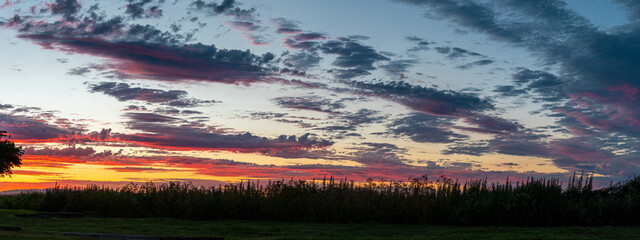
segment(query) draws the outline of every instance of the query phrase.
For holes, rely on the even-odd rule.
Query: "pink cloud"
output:
[[[13,6],[14,3],[8,0],[4,0],[6,1],[1,5],[0,4],[0,9],[3,9],[7,7]],[[16,4],[20,3],[22,1],[20,0],[16,0],[15,3]]]

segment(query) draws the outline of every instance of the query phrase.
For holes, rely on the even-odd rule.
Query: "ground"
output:
[[[365,224],[329,224],[307,223],[288,223],[261,221],[194,221],[164,218],[127,219],[115,218],[98,218],[64,219],[56,218],[44,219],[18,218],[13,214],[31,212],[20,210],[0,210],[0,226],[20,226],[23,230],[19,232],[0,231],[0,239],[66,239],[70,240],[95,239],[62,236],[61,232],[75,232],[121,234],[144,235],[222,237],[228,240],[241,239],[267,239],[271,240],[298,239],[498,239],[633,239],[637,239],[640,234],[640,227],[635,226],[623,227],[552,227],[548,228],[528,227],[462,227],[411,225]]]

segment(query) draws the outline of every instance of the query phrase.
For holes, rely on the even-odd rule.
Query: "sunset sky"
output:
[[[190,181],[197,185],[215,185],[247,179],[309,179],[327,176],[362,181],[366,179],[405,180],[427,174],[432,180],[444,176],[460,180],[488,178],[490,182],[531,177],[558,177],[565,181],[574,171],[594,174],[597,185],[604,186],[640,173],[640,0],[574,0],[570,1],[472,0],[321,1],[147,0],[109,1],[75,0],[40,1],[1,0],[0,5],[0,129],[11,134],[10,140],[25,149],[22,167],[14,169],[12,177],[0,178],[0,190],[49,188],[54,185],[121,185],[131,182]]]

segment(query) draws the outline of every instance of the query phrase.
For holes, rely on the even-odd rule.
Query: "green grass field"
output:
[[[24,229],[19,232],[0,231],[0,239],[96,239],[62,236],[60,232],[77,232],[141,235],[220,237],[230,240],[237,239],[638,239],[640,235],[640,227],[559,227],[545,228],[523,227],[460,227],[438,226],[372,224],[329,224],[307,223],[289,223],[254,221],[194,221],[164,218],[127,219],[119,218],[89,218],[67,219],[56,218],[44,219],[20,218],[13,216],[17,213],[27,213],[33,211],[13,210],[0,210],[0,226],[19,226]]]

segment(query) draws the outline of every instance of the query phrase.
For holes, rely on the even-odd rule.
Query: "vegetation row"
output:
[[[329,222],[358,223],[365,222],[419,224],[462,225],[510,225],[533,226],[586,225],[636,225],[640,223],[640,176],[597,190],[592,189],[592,176],[578,176],[574,174],[564,189],[559,179],[529,179],[525,181],[488,184],[486,179],[461,183],[444,177],[432,182],[425,176],[404,182],[384,182],[368,181],[362,184],[332,178],[315,181],[294,180],[272,181],[265,184],[250,181],[213,187],[199,187],[186,183],[172,182],[164,184],[130,184],[120,188],[92,186],[82,187],[56,187],[40,193],[26,193],[0,198],[0,208],[15,208],[45,211],[96,212],[102,217],[168,217],[201,220],[228,220],[233,219],[308,222]]]

